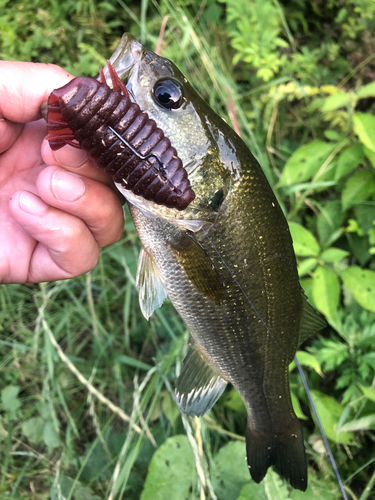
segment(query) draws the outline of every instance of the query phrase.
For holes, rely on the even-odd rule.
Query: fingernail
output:
[[[46,211],[48,207],[48,205],[42,201],[39,197],[31,193],[25,191],[21,193],[19,200],[20,208],[25,212],[31,214],[40,214]]]
[[[88,160],[88,156],[86,152],[82,150],[70,146],[66,146],[61,149],[54,152],[54,156],[58,165],[65,167],[72,168],[77,168],[79,167]]]
[[[81,178],[75,174],[67,172],[61,171],[56,171],[52,177],[52,190],[56,198],[61,201],[75,201],[83,195],[85,191],[85,185]]]

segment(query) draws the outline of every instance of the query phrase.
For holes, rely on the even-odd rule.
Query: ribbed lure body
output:
[[[126,95],[92,78],[77,77],[64,86],[53,91],[49,96],[47,121],[48,139],[52,149],[56,150],[69,143],[86,151],[98,166],[112,176],[114,182],[122,185],[126,190],[130,190],[135,194],[161,205],[183,211],[195,197],[186,172],[176,150],[153,119]]]

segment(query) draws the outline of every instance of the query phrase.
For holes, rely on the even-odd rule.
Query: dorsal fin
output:
[[[201,355],[193,342],[191,347],[184,361],[181,373],[176,384],[176,397],[179,408],[185,413],[191,416],[201,416],[211,409],[223,392],[227,383],[220,375]]]
[[[140,252],[136,280],[136,284],[139,294],[139,301],[141,310],[147,321],[154,311],[156,309],[162,305],[167,295],[166,290],[161,280],[157,269],[151,257],[142,246]]]
[[[313,334],[327,326],[327,323],[323,316],[321,316],[307,301],[307,297],[302,290],[303,302],[303,310],[300,329],[299,338],[299,346],[309,337]]]

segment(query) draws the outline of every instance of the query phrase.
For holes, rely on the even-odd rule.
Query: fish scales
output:
[[[324,323],[307,304],[299,283],[295,257],[287,222],[261,168],[244,143],[230,127],[208,107],[173,64],[147,50],[130,35],[125,35],[110,62],[138,103],[175,144],[196,195],[195,200],[183,211],[163,207],[124,190],[134,222],[142,243],[137,279],[141,308],[147,319],[167,295],[185,322],[191,336],[191,346],[176,385],[177,400],[181,410],[190,415],[201,415],[210,409],[223,392],[227,382],[232,383],[244,401],[248,414],[246,437],[247,461],[252,478],[259,483],[271,466],[294,487],[304,491],[307,486],[307,468],[301,427],[292,407],[289,385],[288,367],[303,336],[324,327]],[[306,309],[313,324],[307,325],[304,317]]]

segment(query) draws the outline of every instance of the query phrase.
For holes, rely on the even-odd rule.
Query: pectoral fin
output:
[[[214,368],[207,363],[193,344],[184,361],[181,373],[176,384],[176,397],[179,408],[185,413],[191,416],[201,416],[211,409],[223,392],[227,383]]]
[[[300,329],[299,338],[299,346],[309,337],[313,334],[325,327],[327,324],[325,320],[307,301],[307,296],[303,293],[303,310]]]
[[[156,309],[162,305],[167,295],[165,288],[161,280],[157,269],[152,259],[142,246],[140,252],[136,280],[136,284],[139,294],[139,301],[141,310],[147,321],[154,311]]]
[[[219,276],[209,257],[204,250],[194,238],[187,233],[184,233],[179,242],[169,245],[176,256],[179,263],[188,277],[191,283],[204,295],[216,303],[222,303],[224,294],[224,288]]]

